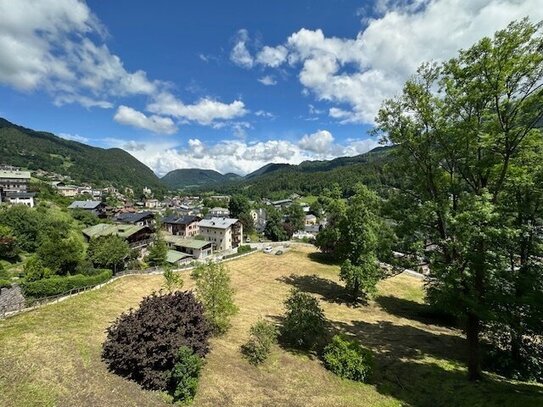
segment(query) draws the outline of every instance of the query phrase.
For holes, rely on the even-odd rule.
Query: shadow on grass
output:
[[[396,316],[421,322],[421,323],[430,324],[447,327],[458,327],[458,321],[451,315],[439,312],[433,309],[430,305],[392,296],[378,296],[375,300],[376,303],[388,313]]]
[[[379,321],[374,324],[356,320],[349,323],[335,321],[331,322],[335,333],[342,332],[357,339],[374,353],[374,373],[371,382],[380,393],[391,396],[410,406],[539,406],[543,405],[543,387],[524,383],[512,383],[490,374],[480,383],[468,383],[463,363],[465,359],[465,339],[445,331],[432,332],[407,325],[396,325],[389,321]],[[440,361],[433,362],[429,357]]]
[[[326,265],[334,265],[339,266],[340,264],[341,263],[337,260],[331,255],[326,253],[318,252],[313,252],[308,254],[308,256],[310,260]]]
[[[344,287],[333,281],[316,275],[298,275],[292,274],[289,276],[282,276],[276,280],[292,286],[304,292],[320,295],[322,299],[328,302],[349,305],[347,306],[354,307],[360,306],[366,304],[366,301],[362,299],[353,302],[352,298],[347,292]]]

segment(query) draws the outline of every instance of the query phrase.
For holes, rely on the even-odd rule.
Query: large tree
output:
[[[122,238],[118,236],[112,235],[110,236],[99,237],[90,241],[87,253],[87,255],[95,266],[112,269],[115,273],[119,267],[123,267],[126,260],[130,253],[130,248],[128,243]]]
[[[492,38],[484,38],[468,50],[460,51],[458,56],[441,65],[427,64],[420,68],[417,76],[406,83],[402,95],[384,103],[377,117],[378,126],[385,140],[397,145],[398,158],[403,164],[403,173],[406,177],[405,192],[409,195],[425,238],[433,244],[429,298],[457,314],[464,321],[468,347],[468,363],[469,379],[476,380],[481,377],[481,353],[480,340],[484,327],[492,319],[498,276],[504,272],[508,263],[507,252],[502,248],[508,232],[503,222],[502,203],[507,185],[515,171],[513,163],[529,146],[529,139],[539,132],[534,128],[543,116],[543,39],[539,26],[524,20],[511,24]]]

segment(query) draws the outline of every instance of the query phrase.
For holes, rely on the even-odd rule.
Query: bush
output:
[[[373,359],[371,351],[363,346],[356,340],[350,340],[340,335],[335,335],[330,343],[325,348],[323,357],[326,368],[342,378],[363,382],[368,382],[373,370]]]
[[[240,245],[237,250],[238,255],[239,254],[243,254],[251,252],[253,250],[250,245]]]
[[[173,395],[174,401],[178,401],[188,403],[192,401],[196,393],[201,369],[203,365],[203,359],[186,346],[181,346],[178,352],[176,360],[177,361],[171,373],[170,391]]]
[[[209,348],[208,341],[210,334],[210,328],[204,315],[204,309],[191,292],[178,292],[162,295],[153,294],[143,299],[138,309],[121,315],[107,330],[107,338],[103,345],[102,357],[110,370],[119,375],[139,383],[144,389],[163,390],[171,389],[171,374],[177,361],[177,356],[182,345],[186,346],[194,353],[201,357],[206,355]]]
[[[312,349],[323,337],[326,332],[326,323],[324,313],[317,300],[313,296],[294,289],[285,302],[286,312],[281,330],[281,339],[291,346],[303,349]]]
[[[246,343],[242,345],[241,350],[243,355],[251,364],[256,365],[263,363],[269,355],[272,345],[276,342],[277,336],[277,330],[274,325],[261,319],[250,328],[250,338]]]
[[[12,284],[11,280],[4,279],[0,279],[0,289],[3,288],[11,288]]]
[[[26,281],[21,284],[22,289],[25,296],[35,298],[39,298],[66,293],[77,288],[89,287],[97,285],[107,281],[113,276],[111,270],[102,270],[97,274],[88,276],[84,275],[76,275],[64,277],[56,276],[35,281]]]

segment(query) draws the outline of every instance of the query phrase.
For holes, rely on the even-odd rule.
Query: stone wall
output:
[[[10,288],[0,288],[0,316],[8,312],[16,311],[24,308],[25,304],[25,300],[21,289],[19,285],[15,284]]]

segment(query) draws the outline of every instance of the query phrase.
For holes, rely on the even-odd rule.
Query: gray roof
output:
[[[202,227],[214,228],[221,229],[226,229],[231,226],[237,222],[238,222],[238,219],[232,218],[217,217],[213,217],[210,219],[205,219],[199,222],[199,226]]]
[[[164,238],[165,241],[175,246],[196,249],[200,249],[204,248],[209,245],[209,246],[213,243],[205,240],[190,239],[175,235],[165,235]]]
[[[30,179],[31,177],[31,172],[27,171],[20,171],[4,170],[0,170],[0,178],[19,179]]]
[[[139,222],[148,218],[154,218],[154,213],[147,211],[143,212],[135,213],[122,213],[118,215],[117,214],[116,220],[123,223],[134,223]]]
[[[33,192],[6,192],[6,197],[11,198],[28,198],[33,197],[37,194]]]
[[[103,204],[101,201],[74,201],[67,207],[70,209],[95,209],[99,206]]]
[[[172,215],[164,218],[163,217],[162,223],[167,224],[172,224],[187,225],[194,222],[199,220],[201,218],[199,218],[195,216],[188,215],[180,216]]]

